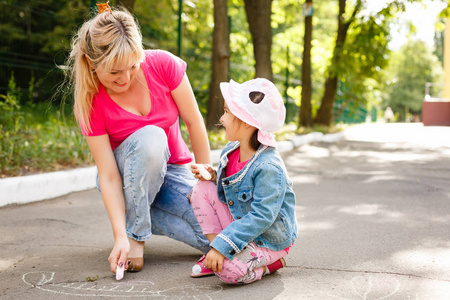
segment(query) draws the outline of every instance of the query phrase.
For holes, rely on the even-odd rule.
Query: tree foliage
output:
[[[432,49],[423,41],[409,39],[407,43],[399,50],[393,54],[389,71],[391,76],[387,78],[386,85],[386,92],[384,106],[390,106],[394,112],[398,114],[400,120],[406,121],[409,114],[420,114],[422,107],[422,102],[425,95],[425,83],[440,83],[442,79],[442,70],[439,66],[438,58],[432,53]],[[436,97],[439,95],[432,95]]]
[[[377,12],[369,13],[363,9],[368,0],[347,0],[341,23],[349,24],[345,42],[336,49],[339,7],[338,0],[314,1],[314,15],[311,21],[314,34],[311,43],[311,114],[316,116],[326,89],[325,81],[336,75],[335,95],[342,100],[338,106],[334,101],[336,96],[330,98],[335,117],[351,103],[364,106],[368,100],[374,99],[381,80],[380,73],[391,59],[387,45],[390,39],[390,26],[398,13],[405,9],[404,1],[389,1],[383,9]],[[63,64],[70,48],[71,37],[85,20],[91,16],[92,0],[34,0],[28,1],[9,0],[0,2],[1,26],[0,63],[4,71],[0,75],[0,94],[5,94],[12,70],[24,104],[28,99],[28,86],[33,82],[33,101],[45,102],[55,93],[55,89],[62,80],[62,71],[57,67]],[[177,45],[179,0],[154,1],[132,0],[110,0],[111,5],[121,4],[131,7],[141,27],[145,48],[162,48],[176,54],[180,50],[180,55],[188,64],[187,71],[202,112],[206,117],[208,100],[212,82],[212,64],[214,19],[213,0],[183,0],[181,19],[181,50]],[[286,99],[286,105],[300,105],[301,85],[303,58],[304,19],[302,15],[302,1],[294,0],[271,0],[270,21],[264,22],[264,33],[271,32],[270,62],[263,63],[271,68],[274,82]],[[257,11],[246,9],[245,2],[261,5],[262,1],[227,0],[230,35],[229,78],[241,82],[255,77],[256,54],[254,50],[263,49],[259,46],[255,49],[248,20],[248,12],[255,16]],[[359,3],[363,3],[353,18],[352,13]],[[292,119],[299,114],[296,107]],[[418,0],[406,0],[410,2],[421,2]]]

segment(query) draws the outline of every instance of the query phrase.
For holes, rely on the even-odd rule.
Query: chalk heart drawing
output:
[[[391,290],[386,290],[387,285],[386,281],[378,282],[372,278],[374,276],[358,276],[351,279],[350,286],[352,290],[355,295],[350,299],[361,299],[366,300],[371,299],[375,299],[379,300],[383,299],[387,299],[393,296],[398,292],[400,288],[400,284],[398,280],[390,281],[391,285],[395,282],[395,286],[391,286]],[[349,299],[329,294],[328,296],[339,299]],[[383,295],[381,295],[379,289],[378,291],[377,287],[383,287],[382,291]]]
[[[88,297],[106,297],[129,298],[139,298],[143,297],[153,299],[207,299],[212,299],[211,296],[222,291],[221,285],[190,285],[170,288],[163,290],[154,289],[154,283],[150,281],[140,281],[128,282],[124,281],[116,282],[105,282],[101,283],[100,280],[93,282],[75,282],[53,283],[55,272],[46,272],[38,271],[24,274],[22,278],[25,283],[40,290],[64,295]]]

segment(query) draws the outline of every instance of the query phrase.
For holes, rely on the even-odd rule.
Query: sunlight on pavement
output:
[[[384,175],[375,175],[363,181],[365,183],[372,183],[380,181],[385,181],[402,180],[406,180],[407,178],[396,175],[391,175],[388,174]]]
[[[342,213],[354,215],[365,216],[378,215],[379,217],[383,217],[389,219],[396,219],[404,217],[404,213],[399,212],[385,209],[381,206],[376,204],[358,204],[360,205],[348,206],[344,206],[340,207],[337,211]],[[383,222],[385,221],[387,220],[383,220]]]
[[[450,127],[440,126],[425,126],[421,123],[391,123],[387,124],[381,123],[375,124],[365,124],[353,126],[345,131],[345,136],[347,140],[353,140],[371,142],[396,143],[404,143],[427,148],[450,147],[450,139],[442,137],[450,136]]]
[[[314,158],[329,157],[330,155],[330,150],[326,148],[313,146],[309,145],[304,145],[301,150],[306,156],[310,158]]]
[[[294,184],[319,184],[320,180],[320,176],[316,175],[312,175],[308,174],[308,176],[301,176],[303,177],[297,176],[291,178]]]
[[[340,212],[357,215],[374,215],[378,213],[378,205],[374,204],[359,204],[361,205],[351,206],[345,206],[339,209],[338,211]]]
[[[326,230],[335,229],[336,227],[335,225],[329,222],[299,222],[299,227],[301,232],[309,231],[322,230]]]
[[[0,271],[3,271],[13,266],[17,261],[13,259],[0,259]]]
[[[433,274],[434,272],[439,273],[450,269],[450,247],[438,247],[436,248],[430,248],[414,249],[402,251],[397,253],[392,256],[392,260],[395,264],[404,268],[407,268],[414,272],[427,273]]]

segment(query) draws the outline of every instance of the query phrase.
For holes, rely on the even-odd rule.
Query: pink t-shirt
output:
[[[240,147],[238,147],[238,148],[229,154],[228,155],[228,163],[226,169],[226,176],[228,177],[240,171],[245,165],[248,161],[248,160],[244,162],[239,162],[240,154]]]
[[[186,70],[186,63],[182,60],[169,52],[161,50],[145,50],[145,61],[140,65],[145,75],[148,87],[150,91],[151,107],[150,113],[146,116],[142,116],[134,114],[123,109],[111,99],[102,85],[100,83],[98,93],[94,96],[92,106],[90,123],[92,132],[87,132],[82,130],[83,135],[92,136],[96,136],[108,134],[113,151],[118,146],[130,135],[142,127],[149,125],[154,125],[163,129],[167,135],[169,151],[171,155],[167,163],[182,164],[188,163],[192,161],[192,156],[188,148],[181,135],[179,123],[179,111],[171,95],[171,91],[178,87],[182,80]]]

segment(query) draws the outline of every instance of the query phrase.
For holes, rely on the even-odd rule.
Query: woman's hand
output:
[[[210,268],[211,269],[215,272],[222,272],[224,258],[225,258],[222,254],[213,248],[208,252],[206,256],[205,261],[204,263],[206,268]]]
[[[128,263],[127,259],[130,249],[130,244],[127,238],[125,237],[126,238],[117,239],[115,242],[113,250],[112,250],[108,259],[109,262],[111,267],[111,271],[116,274],[116,269],[118,265],[122,265],[125,266],[125,271],[128,267]]]

